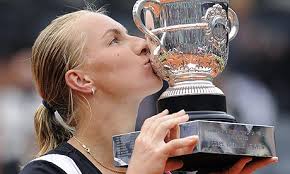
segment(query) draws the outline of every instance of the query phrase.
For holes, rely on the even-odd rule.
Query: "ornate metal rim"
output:
[[[164,98],[180,96],[189,95],[202,95],[206,94],[213,95],[224,95],[224,93],[218,88],[211,83],[213,82],[207,81],[193,81],[195,82],[184,84],[178,84],[172,87],[170,87],[164,92],[162,94],[159,99],[164,99]]]
[[[204,3],[229,3],[229,0],[211,0],[213,1],[209,0],[190,0],[192,1],[196,1]],[[185,1],[183,0],[160,0],[160,3],[164,4],[169,3],[174,3],[180,1]]]

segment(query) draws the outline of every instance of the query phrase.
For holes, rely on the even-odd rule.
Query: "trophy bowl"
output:
[[[239,25],[237,16],[233,10],[228,7],[229,0],[140,0],[136,2],[133,11],[133,17],[137,27],[145,34],[149,47],[153,55],[151,58],[151,63],[154,70],[159,77],[169,82],[170,87],[161,95],[160,99],[170,97],[177,96],[203,94],[210,94],[223,95],[223,92],[212,84],[212,79],[222,72],[227,64],[229,48],[229,41],[235,37],[238,31]],[[140,20],[143,12],[144,23]]]

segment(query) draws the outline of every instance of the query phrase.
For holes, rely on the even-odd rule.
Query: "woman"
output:
[[[47,154],[58,154],[71,158],[82,174],[102,173],[106,174],[117,173],[135,174],[139,173],[150,174],[160,174],[182,167],[182,161],[170,161],[167,157],[191,153],[197,141],[196,136],[164,141],[170,131],[174,132],[178,124],[185,122],[189,119],[187,114],[183,110],[177,113],[171,114],[166,110],[146,120],[136,141],[134,151],[128,169],[117,168],[113,167],[112,136],[133,131],[138,107],[141,100],[146,96],[157,92],[162,86],[162,82],[152,71],[149,60],[150,53],[144,39],[128,35],[126,30],[122,25],[100,12],[94,12],[83,10],[62,16],[56,19],[46,28],[40,34],[35,42],[32,52],[32,70],[37,89],[43,100],[35,115],[35,128],[40,150],[38,157]],[[26,165],[20,174],[54,174],[58,173],[65,174],[64,170],[53,162],[45,160],[35,160]],[[250,157],[241,160],[226,172],[233,174],[246,174],[251,173],[257,169],[277,161],[275,158],[252,163]]]

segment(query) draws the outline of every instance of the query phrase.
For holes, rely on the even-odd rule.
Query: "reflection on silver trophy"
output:
[[[157,110],[160,111],[167,109],[171,112],[176,112],[183,109],[190,115],[190,121],[180,125],[180,137],[195,135],[199,135],[199,141],[193,153],[188,155],[176,157],[183,160],[184,166],[181,170],[190,171],[203,171],[207,172],[212,171],[221,170],[230,166],[243,156],[251,156],[255,159],[276,156],[274,136],[274,127],[237,123],[234,117],[226,113],[226,101],[223,92],[218,88],[213,85],[212,80],[225,69],[228,60],[229,46],[229,42],[236,37],[239,28],[239,24],[237,16],[233,10],[229,8],[229,0],[138,0],[135,4],[133,10],[133,18],[136,25],[145,35],[152,54],[151,61],[152,66],[156,74],[169,83],[169,87],[160,97],[157,102]],[[121,167],[128,165],[134,146],[134,142],[139,133],[137,129],[137,132],[113,136],[113,143],[115,165]]]
[[[186,0],[182,1],[178,0],[154,0],[150,1],[137,1],[134,10],[134,19],[137,26],[141,31],[145,33],[151,50],[155,56],[151,60],[155,72],[162,78],[169,82],[170,87],[166,92],[162,94],[161,98],[181,95],[204,94],[219,94],[223,95],[222,91],[214,86],[211,81],[215,77],[224,70],[228,59],[228,55],[229,41],[235,37],[238,31],[239,26],[238,19],[234,11],[228,8],[228,0],[217,0],[212,2],[204,0]],[[141,20],[141,13],[144,9],[145,26]]]

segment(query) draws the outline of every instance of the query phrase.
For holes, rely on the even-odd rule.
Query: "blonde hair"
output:
[[[74,30],[75,24],[78,18],[86,14],[94,12],[87,10],[81,10],[76,12],[70,13],[59,17],[51,22],[40,34],[36,40],[32,48],[32,56],[31,63],[33,76],[38,92],[46,103],[59,113],[58,118],[56,114],[43,105],[40,105],[35,114],[34,122],[37,142],[39,146],[40,150],[37,156],[41,156],[57,146],[61,143],[67,141],[72,136],[73,132],[71,128],[75,126],[76,122],[75,114],[76,112],[76,104],[79,99],[77,96],[74,96],[72,90],[67,85],[65,81],[65,73],[69,70],[79,67],[83,61],[82,57],[82,53],[86,42],[86,38],[84,34]],[[95,13],[104,13],[102,9],[95,12]]]

